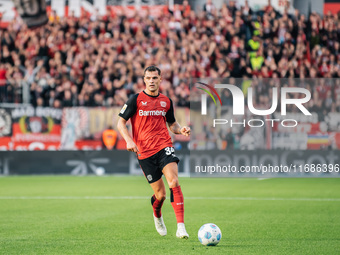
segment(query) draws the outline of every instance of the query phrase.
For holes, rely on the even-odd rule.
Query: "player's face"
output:
[[[145,74],[144,79],[144,81],[146,85],[146,93],[151,94],[158,94],[159,86],[161,81],[161,77],[156,70],[151,72],[147,71]]]

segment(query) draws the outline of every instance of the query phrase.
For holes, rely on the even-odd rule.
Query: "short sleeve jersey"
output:
[[[174,123],[175,121],[173,106],[171,99],[161,93],[157,96],[152,96],[147,94],[143,91],[135,95],[129,99],[120,111],[119,116],[126,120],[131,119],[133,139],[139,151],[138,156],[139,159],[144,159],[149,157],[166,147],[172,147],[172,142],[165,122]]]

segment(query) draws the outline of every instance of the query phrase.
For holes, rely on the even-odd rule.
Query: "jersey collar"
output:
[[[150,97],[154,97],[154,98],[159,96],[160,94],[159,92],[158,95],[154,96],[147,94],[143,89],[143,93]]]

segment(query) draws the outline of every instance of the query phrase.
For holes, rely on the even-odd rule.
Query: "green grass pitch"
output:
[[[97,177],[93,176],[80,177],[68,176],[17,176],[0,178],[0,254],[172,254],[321,254],[340,254],[340,179],[259,179],[179,178],[185,198],[185,221],[190,238],[186,241],[175,238],[176,226],[175,216],[168,197],[163,206],[163,217],[168,229],[168,235],[164,237],[159,236],[154,227],[150,202],[151,190],[144,177],[114,176]],[[207,247],[200,244],[197,238],[197,233],[200,226],[210,222],[217,224],[222,232],[222,241],[215,247]]]

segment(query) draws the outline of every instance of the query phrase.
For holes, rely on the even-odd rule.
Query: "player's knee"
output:
[[[168,185],[169,183],[169,188],[173,188],[179,186],[178,178],[173,178],[169,181]]]
[[[155,195],[157,199],[157,200],[164,201],[166,197],[166,193],[165,189],[161,188],[159,189],[153,191],[155,191]]]
[[[166,198],[166,193],[164,192],[158,192],[156,195],[157,200],[162,201],[164,201]]]

